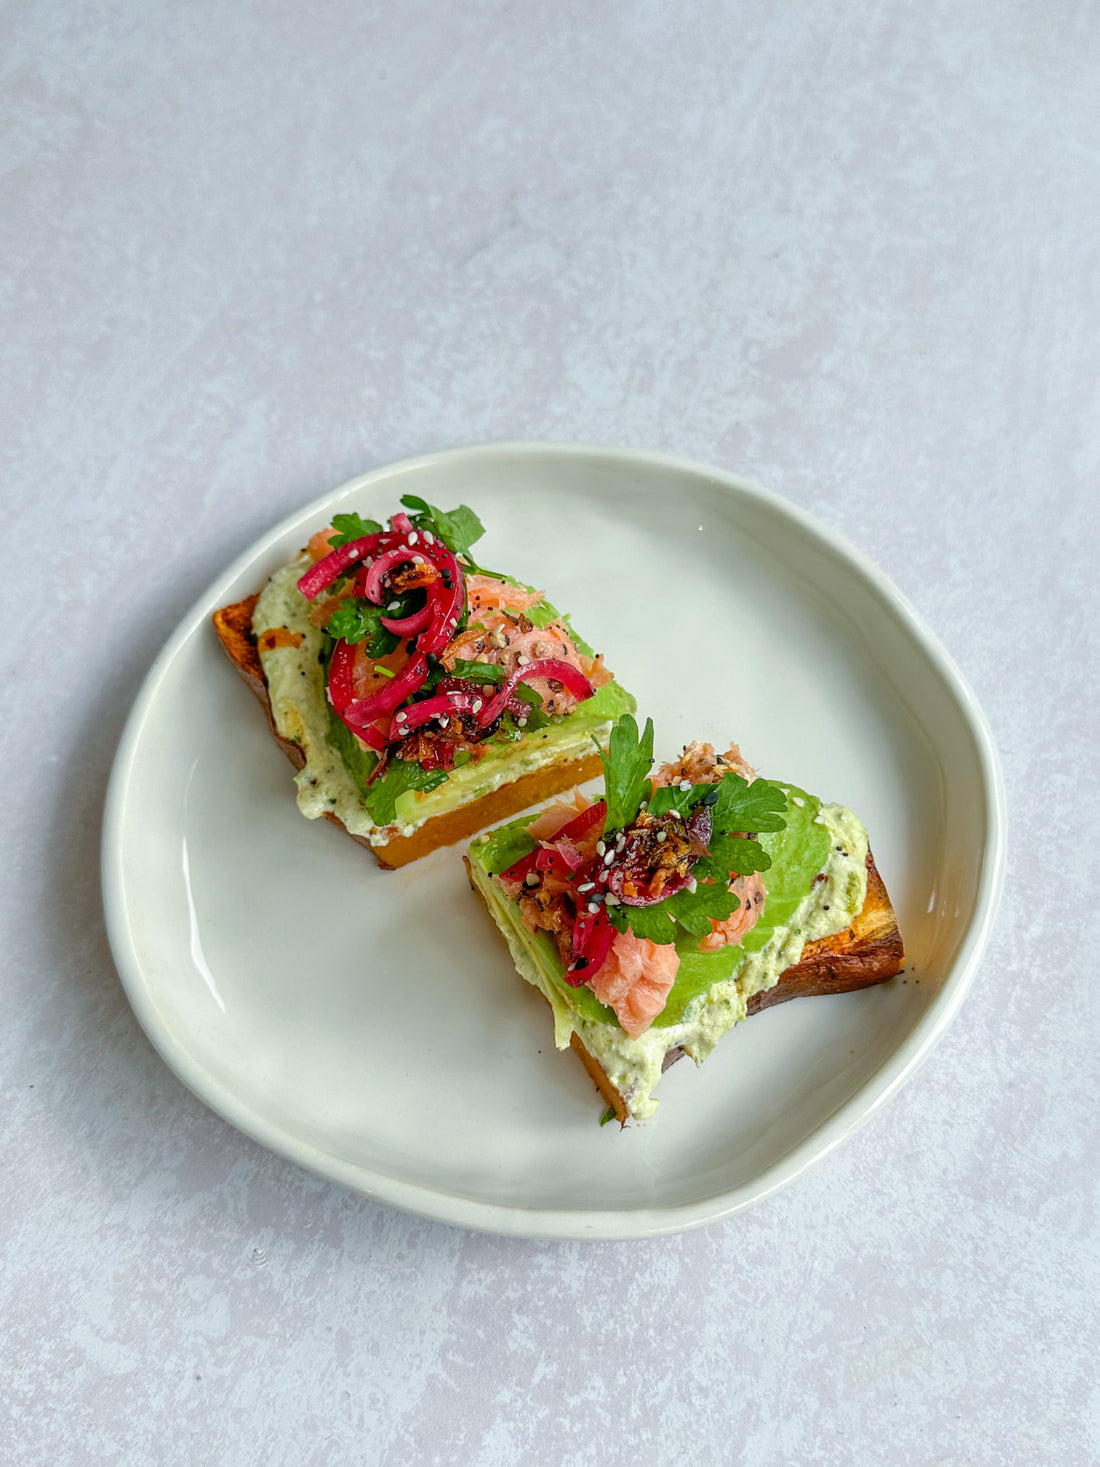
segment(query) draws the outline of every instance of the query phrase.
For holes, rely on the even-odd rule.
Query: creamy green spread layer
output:
[[[301,645],[259,651],[278,733],[301,746],[307,761],[296,777],[298,807],[311,820],[332,812],[352,834],[367,838],[374,845],[383,845],[396,835],[409,835],[427,820],[475,800],[532,772],[590,754],[594,736],[605,744],[613,720],[635,706],[633,698],[612,680],[561,722],[541,728],[508,743],[487,742],[482,758],[450,772],[445,781],[432,791],[408,790],[397,797],[394,822],[378,827],[364,805],[357,785],[332,738],[322,661],[323,633],[309,621],[309,604],[297,589],[297,581],[312,562],[305,555],[272,575],[253,612],[253,633],[282,627],[302,635]]]
[[[658,1106],[652,1096],[667,1050],[681,1048],[700,1065],[727,1031],[746,1017],[748,999],[774,985],[786,969],[799,961],[806,943],[843,931],[862,909],[866,899],[867,834],[861,822],[843,805],[825,804],[793,786],[787,790],[786,829],[758,837],[773,861],[764,875],[768,892],[760,919],[740,944],[711,953],[699,952],[697,940],[687,938],[677,944],[681,964],[663,1011],[645,1033],[632,1040],[587,986],[572,988],[565,981],[557,947],[547,932],[532,932],[493,876],[534,847],[525,830],[529,816],[475,840],[469,848],[471,875],[504,936],[520,975],[543,993],[553,1009],[556,1047],[566,1048],[574,1031],[607,1074],[635,1119],[646,1119]]]

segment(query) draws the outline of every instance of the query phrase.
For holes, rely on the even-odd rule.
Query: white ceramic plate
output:
[[[634,451],[508,444],[440,453],[375,471],[345,485],[279,525],[226,571],[191,611],[152,667],[123,734],[108,793],[103,858],[105,907],[113,953],[135,1013],[169,1066],[208,1105],[262,1144],[367,1195],[447,1222],[514,1235],[606,1239],[644,1236],[700,1224],[740,1209],[789,1181],[864,1122],[924,1060],[960,1005],[994,918],[1004,868],[1004,801],[996,754],[985,720],[953,664],[899,593],[865,558],[792,505],[739,478],[682,460]],[[599,1127],[601,1103],[573,1055],[554,1051],[548,1009],[513,972],[504,946],[466,885],[457,847],[390,874],[333,826],[297,814],[290,766],[269,735],[260,709],[220,652],[208,620],[214,609],[252,591],[340,508],[384,518],[409,491],[445,507],[468,502],[487,525],[483,558],[547,589],[654,718],[662,758],[691,738],[739,742],[751,763],[859,812],[898,912],[909,958],[907,976],[856,994],[796,1001],[760,1015],[730,1033],[702,1069],[683,1061],[661,1080],[659,1114],[642,1128]]]

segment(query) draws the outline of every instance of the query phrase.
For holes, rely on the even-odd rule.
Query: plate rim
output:
[[[907,597],[864,552],[795,503],[748,478],[684,456],[626,446],[509,440],[432,451],[383,465],[349,479],[291,512],[241,552],[200,594],[155,657],[130,708],[107,782],[101,837],[101,887],[108,942],[125,994],[148,1040],[178,1079],[211,1110],[267,1149],[367,1197],[436,1221],[496,1235],[534,1239],[620,1241],[653,1237],[698,1227],[733,1215],[777,1192],[825,1157],[875,1115],[921,1067],[953,1021],[971,985],[995,922],[1004,885],[1007,856],[1007,804],[1000,760],[988,720],[961,670]],[[129,777],[149,712],[179,651],[246,569],[259,562],[288,531],[329,505],[389,477],[478,458],[498,459],[510,455],[604,460],[699,475],[768,506],[777,515],[824,545],[889,604],[909,634],[926,654],[956,706],[972,742],[981,773],[984,828],[981,869],[973,912],[955,959],[927,1010],[859,1090],[789,1151],[746,1183],[685,1204],[624,1209],[530,1208],[486,1202],[393,1177],[333,1156],[272,1122],[209,1073],[159,1016],[130,930],[123,873],[124,813]]]

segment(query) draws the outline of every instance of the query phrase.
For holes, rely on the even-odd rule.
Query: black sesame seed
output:
[[[718,790],[712,787],[703,798],[701,802],[703,806],[711,807],[717,803],[719,796]]]
[[[576,959],[573,965],[573,970],[581,970],[586,969],[589,964],[589,959],[585,957],[581,957]]]

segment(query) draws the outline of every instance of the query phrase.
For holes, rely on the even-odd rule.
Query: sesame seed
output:
[[[656,837],[657,841],[662,843],[666,841],[667,837],[667,832],[662,830],[658,832]]]
[[[610,866],[614,859],[616,854],[614,850],[608,850],[603,858],[604,865],[605,867]]]
[[[588,904],[588,911],[591,913],[596,913],[599,909],[599,903],[592,899]]]
[[[591,881],[579,884],[577,890],[580,892],[585,892],[594,889],[595,883]]]
[[[441,713],[438,718],[438,722],[441,729],[445,729],[449,724],[449,718]]]
[[[419,534],[414,530],[407,538],[407,543],[410,547],[416,545],[419,540]]]
[[[596,842],[596,853],[602,857],[605,854],[606,846],[602,839]]]
[[[605,904],[608,906],[617,906],[619,903],[619,899],[609,892],[605,897]]]
[[[624,848],[626,843],[626,838],[624,834],[620,834],[616,842],[615,850],[620,853]]]
[[[526,728],[528,721],[527,715],[525,715],[520,717],[516,721],[518,728]]]
[[[483,700],[480,698],[476,698],[471,705],[472,712],[477,713],[483,708]]]
[[[435,536],[429,531],[424,531],[423,536],[424,544],[431,545],[435,543]]]
[[[403,711],[399,711],[396,715],[396,720],[399,722],[404,722],[407,718],[407,713]]]
[[[387,611],[392,612],[399,610],[401,604],[399,600],[395,600],[387,606]]]

